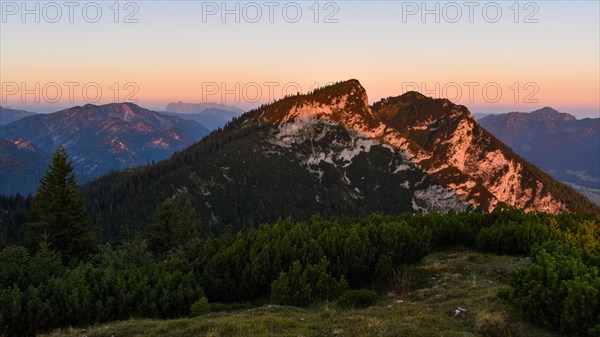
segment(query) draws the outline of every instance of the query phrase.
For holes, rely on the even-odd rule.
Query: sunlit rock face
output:
[[[305,141],[322,139],[327,128],[319,128],[315,125],[338,125],[352,132],[354,138],[346,144],[336,144],[342,149],[336,154],[332,147],[321,153],[315,153],[307,158],[307,167],[321,160],[333,164],[348,165],[359,152],[370,150],[372,145],[377,144],[398,152],[411,165],[429,174],[441,183],[440,185],[452,192],[446,199],[456,199],[489,212],[502,203],[529,211],[541,211],[555,213],[568,210],[568,206],[552,194],[537,177],[538,172],[531,172],[531,165],[524,164],[522,159],[480,127],[466,107],[456,105],[445,99],[432,99],[415,92],[385,99],[370,106],[366,92],[357,80],[340,83],[341,90],[326,90],[313,96],[307,96],[277,111],[265,111],[260,117],[261,121],[278,124],[278,128],[271,142],[288,148],[293,144],[299,144]],[[454,202],[445,203],[433,200],[437,194],[421,192],[415,198],[430,201],[421,206],[415,205],[414,209],[441,210],[464,209],[464,205]]]

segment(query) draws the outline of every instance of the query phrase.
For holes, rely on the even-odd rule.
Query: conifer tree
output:
[[[40,240],[46,236],[50,248],[62,254],[63,258],[67,260],[74,258],[84,258],[97,249],[97,245],[90,229],[89,221],[84,211],[83,204],[77,190],[77,184],[72,164],[65,150],[61,145],[53,155],[52,161],[42,178],[32,205],[32,221],[26,224],[26,244],[33,253],[38,250]]]
[[[148,229],[148,236],[149,246],[152,251],[158,255],[166,253],[173,248],[181,245],[198,236],[199,231],[196,219],[196,212],[188,198],[169,198],[162,202],[156,209],[153,214],[153,220]]]

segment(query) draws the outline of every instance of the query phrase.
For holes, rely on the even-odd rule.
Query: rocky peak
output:
[[[565,209],[565,205],[548,192],[543,183],[533,178],[538,172],[532,173],[529,165],[491,135],[482,129],[466,107],[454,104],[446,99],[434,99],[415,92],[408,92],[402,95],[384,99],[370,107],[365,90],[357,80],[349,80],[316,90],[306,95],[291,96],[257,111],[261,121],[279,125],[276,134],[281,142],[289,143],[291,135],[311,135],[316,121],[340,125],[363,138],[399,149],[418,166],[439,181],[450,187],[461,197],[473,204],[488,211],[503,203],[529,210],[538,210],[557,212]],[[292,138],[299,140],[306,139],[302,137]]]
[[[446,99],[434,99],[421,94],[417,92],[411,91],[399,96],[387,98],[373,104],[373,113],[380,118],[386,123],[394,127],[401,132],[409,134],[413,131],[436,130],[445,125],[458,122],[459,120],[468,119],[470,123],[475,121],[468,109],[463,106],[454,104],[450,101]]]
[[[314,118],[325,119],[352,128],[355,126],[377,127],[379,123],[374,117],[368,102],[368,98],[365,88],[356,80],[352,79],[347,81],[336,83],[332,85],[317,89],[305,95],[301,95],[289,96],[262,109],[259,118],[262,122],[275,123],[287,122],[298,119]]]
[[[420,165],[424,170],[444,181],[469,200],[487,210],[491,210],[501,203],[512,205],[526,210],[538,210],[552,212],[558,212],[566,209],[565,203],[549,193],[543,182],[533,177],[541,174],[538,169],[530,165],[481,127],[473,117],[466,107],[454,104],[447,99],[433,99],[414,92],[410,92],[403,95],[386,99],[374,104],[373,109],[374,113],[384,119],[386,125],[399,131],[411,141],[417,144],[431,159],[421,160]],[[470,177],[464,183],[455,183],[464,178],[457,179],[460,174]],[[485,192],[492,193],[484,198],[478,197]],[[452,178],[452,172],[456,172],[456,178]],[[546,176],[541,179],[546,182]]]

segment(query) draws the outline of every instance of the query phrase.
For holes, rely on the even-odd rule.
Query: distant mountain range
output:
[[[197,114],[201,113],[212,114],[220,114],[225,112],[223,117],[228,118],[238,116],[245,111],[237,107],[218,103],[207,102],[201,103],[187,103],[179,101],[180,102],[172,103],[168,104],[165,110],[169,112],[173,112],[189,114]]]
[[[25,181],[2,184],[0,193],[32,193],[36,190],[41,172],[45,170],[51,155],[58,146],[64,146],[73,161],[79,183],[86,182],[108,172],[147,164],[164,159],[196,142],[209,132],[205,127],[193,121],[187,121],[177,117],[163,115],[128,103],[97,106],[89,104],[75,107],[49,114],[32,115],[3,126],[0,130],[2,149],[0,156],[3,165],[1,174],[9,180],[19,172],[30,172],[24,177]]]
[[[30,116],[35,115],[35,113],[21,110],[17,110],[9,108],[0,107],[0,126],[5,125],[26,117]]]
[[[490,115],[489,113],[474,113],[472,114],[475,119],[479,121],[480,120]]]
[[[349,216],[375,212],[387,214],[421,211],[437,211],[441,212],[473,210],[488,211],[508,205],[531,211],[535,210],[554,213],[564,211],[600,211],[589,200],[530,164],[480,126],[465,106],[455,105],[446,99],[433,99],[414,92],[386,99],[369,106],[366,92],[357,80],[350,80],[317,90],[307,95],[292,96],[244,114],[222,129],[213,132],[194,145],[155,165],[124,172],[114,172],[82,187],[82,192],[91,213],[101,218],[107,226],[127,223],[132,231],[142,229],[155,206],[164,199],[180,194],[188,194],[199,215],[203,226],[257,224],[289,216],[296,219],[304,219],[314,214]]]
[[[222,127],[230,120],[235,117],[239,117],[244,111],[241,109],[234,106],[230,106],[216,103],[190,103],[179,102],[168,104],[163,114],[179,117],[188,120],[193,120],[212,130]]]
[[[547,107],[530,113],[515,112],[487,116],[479,121],[482,126],[526,159],[562,181],[575,185],[597,202],[600,201],[600,118],[587,118],[578,120],[574,116],[567,113],[561,113],[551,108]]]

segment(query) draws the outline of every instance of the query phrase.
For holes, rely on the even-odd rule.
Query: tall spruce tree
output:
[[[62,146],[55,151],[52,161],[42,178],[32,205],[32,221],[26,224],[26,244],[33,253],[38,250],[40,241],[45,237],[50,248],[61,253],[65,261],[74,258],[84,258],[97,249],[97,244],[91,232],[89,221],[84,211],[83,204],[77,190],[77,185],[72,163],[68,158],[68,154]]]

